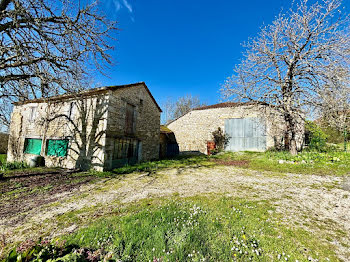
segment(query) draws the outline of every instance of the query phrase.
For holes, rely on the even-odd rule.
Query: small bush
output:
[[[318,125],[311,121],[306,121],[305,130],[306,128],[306,133],[308,138],[306,142],[308,145],[308,149],[310,150],[314,150],[320,152],[326,152],[327,150],[327,146],[326,142],[327,140],[327,136]]]
[[[223,130],[219,127],[216,131],[212,132],[212,136],[215,143],[217,153],[218,152],[222,152],[228,143],[230,138],[227,134],[225,134]]]

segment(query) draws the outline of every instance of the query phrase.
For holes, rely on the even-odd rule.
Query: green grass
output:
[[[342,152],[330,152],[326,153],[312,152],[302,152],[295,156],[292,155],[288,152],[279,152],[269,151],[264,153],[254,152],[233,153],[229,152],[211,157],[214,159],[235,160],[246,160],[250,162],[245,168],[262,171],[268,171],[284,173],[312,174],[327,175],[345,175],[350,173],[350,153]],[[279,160],[285,161],[280,165]]]
[[[177,168],[193,166],[210,166],[214,164],[209,161],[209,160],[207,156],[182,156],[184,157],[180,157],[173,159],[168,159],[156,161],[148,162],[141,163],[133,166],[127,166],[116,169],[112,172],[119,174],[122,174],[129,173],[137,171],[142,172],[154,172],[158,170],[169,168]]]
[[[183,156],[173,159],[169,159],[145,162],[134,165],[121,167],[109,172],[97,172],[92,170],[88,173],[101,177],[111,177],[116,175],[127,174],[135,172],[147,172],[154,173],[158,171],[170,168],[199,167],[211,167],[217,165],[214,160],[243,160],[247,161],[247,165],[241,167],[261,171],[269,171],[283,173],[316,174],[323,175],[345,175],[350,173],[350,152],[345,152],[337,151],[325,153],[315,152],[302,152],[295,156],[292,155],[288,152],[266,151],[268,152],[226,152],[221,154],[210,156],[201,155],[199,156]],[[284,163],[280,164],[279,161],[283,159]]]
[[[274,211],[274,207],[267,201],[248,201],[241,199],[234,199],[216,195],[210,195],[181,199],[175,197],[171,199],[146,200],[129,207],[115,210],[115,215],[107,218],[101,218],[75,233],[63,237],[68,243],[95,250],[103,250],[116,260],[129,261],[249,261],[250,257],[254,261],[278,261],[279,256],[284,262],[286,257],[289,261],[307,261],[308,257],[317,258],[323,261],[327,258],[331,261],[338,261],[331,245],[325,240],[300,228],[284,225],[279,222],[279,218]]]
[[[6,164],[6,160],[7,156],[6,154],[0,154],[0,166],[4,164],[5,162]]]
[[[6,154],[0,154],[0,172],[3,173],[7,173],[8,171],[17,170],[27,169],[28,167],[28,165],[24,162],[6,162],[7,156]]]
[[[160,170],[171,168],[195,167],[205,166],[208,167],[216,165],[208,157],[204,155],[195,156],[180,156],[173,159],[166,159],[162,160],[154,161],[143,162],[135,165],[128,165],[123,167],[117,168],[112,171],[108,172],[97,172],[93,170],[90,171],[90,174],[98,176],[105,177],[131,173],[136,172],[148,172],[153,173]]]

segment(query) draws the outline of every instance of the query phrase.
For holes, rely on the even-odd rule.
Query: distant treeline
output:
[[[5,133],[0,133],[0,154],[5,154],[7,153],[8,145],[8,139],[9,135]]]

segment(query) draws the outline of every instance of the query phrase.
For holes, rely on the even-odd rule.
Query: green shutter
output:
[[[31,139],[27,138],[26,140],[25,138],[25,148],[24,153],[29,154],[40,155],[42,143],[42,140],[40,139]]]
[[[50,156],[54,156],[63,157],[67,156],[68,142],[69,141],[65,139],[63,140],[55,140],[49,139],[51,140],[47,140],[47,155]]]

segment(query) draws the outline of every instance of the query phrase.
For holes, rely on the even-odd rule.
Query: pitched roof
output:
[[[113,91],[121,89],[129,88],[134,87],[142,84],[161,113],[162,111],[160,107],[156,101],[145,83],[146,82],[138,82],[136,83],[122,85],[108,86],[96,88],[91,89],[82,91],[77,93],[71,93],[60,95],[45,98],[41,98],[23,101],[15,102],[14,105],[21,105],[31,103],[42,103],[52,101],[59,101],[80,97],[87,97],[92,96],[98,94],[106,93],[108,91]]]
[[[160,128],[160,133],[172,133],[174,132],[170,130],[167,126],[163,125],[161,125]]]
[[[202,110],[209,109],[222,108],[235,107],[247,105],[254,105],[258,102],[222,102],[224,103],[213,104],[215,105],[204,106],[192,109],[195,110]]]
[[[212,109],[221,108],[226,108],[242,106],[253,105],[259,104],[262,105],[268,105],[268,104],[261,102],[257,102],[251,101],[253,102],[225,102],[212,105],[195,108],[179,117],[173,120],[166,124],[168,125],[174,122],[185,115],[193,111],[200,110]]]

